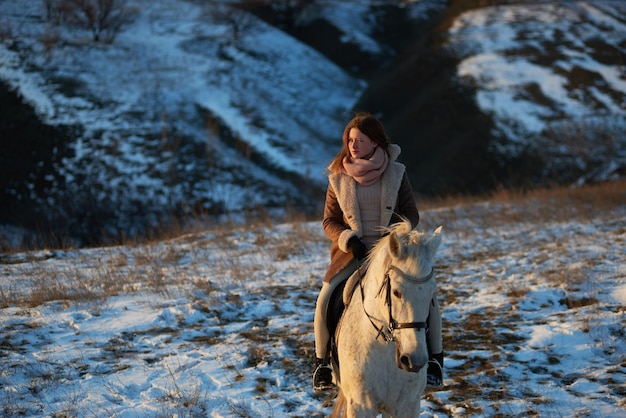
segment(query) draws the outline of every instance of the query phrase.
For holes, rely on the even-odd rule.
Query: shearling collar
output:
[[[401,149],[399,145],[395,144],[390,144],[389,147],[388,151],[389,155],[389,161],[391,162],[395,162],[400,154],[401,153]]]
[[[388,225],[395,209],[399,190],[405,170],[405,166],[396,161],[401,151],[400,147],[396,144],[391,144],[389,148],[390,163],[381,178],[381,225]],[[329,183],[335,192],[336,197],[345,219],[353,232],[360,237],[362,236],[362,225],[359,205],[356,196],[356,190],[357,184],[355,180],[347,174],[339,173],[333,173],[329,175]]]

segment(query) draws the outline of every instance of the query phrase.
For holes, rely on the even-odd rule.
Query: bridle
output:
[[[388,307],[388,311],[389,319],[386,328],[384,326],[378,327],[375,323],[376,318],[372,317],[365,309],[365,300],[363,282],[363,276],[361,273],[361,267],[358,268],[359,274],[359,282],[361,293],[363,310],[372,325],[377,332],[376,338],[377,340],[381,335],[386,343],[396,342],[395,331],[401,329],[415,329],[419,330],[423,329],[428,331],[428,325],[425,321],[399,323],[393,318],[391,293],[390,272],[393,271],[400,275],[402,279],[415,283],[424,283],[430,280],[434,274],[434,268],[427,276],[421,277],[410,276],[396,266],[389,265],[385,274],[385,277],[378,292],[379,296],[386,287],[386,291],[385,302]]]

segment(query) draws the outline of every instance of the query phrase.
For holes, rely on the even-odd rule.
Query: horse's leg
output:
[[[418,418],[420,415],[420,404],[418,400],[416,404],[412,405],[407,405],[403,407],[399,405],[396,408],[395,413],[392,414],[387,412],[383,412],[382,415],[383,418]]]
[[[411,402],[405,409],[398,414],[398,417],[414,418],[418,418],[420,415],[420,398],[418,397],[415,401]]]
[[[364,381],[363,376],[356,372],[352,369],[348,369],[349,372],[346,379],[342,379],[342,384],[341,391],[344,397],[345,413],[345,418],[375,418],[377,414],[374,407],[371,404],[371,399],[368,395],[368,390],[363,384]]]
[[[421,395],[418,391],[418,396],[414,397],[407,393],[406,395],[402,397],[402,400],[395,405],[395,411],[391,414],[383,415],[384,417],[405,418],[417,418],[420,416],[421,402]]]
[[[360,404],[357,404],[348,399],[346,401],[346,418],[374,418],[378,415],[376,411],[366,407]]]

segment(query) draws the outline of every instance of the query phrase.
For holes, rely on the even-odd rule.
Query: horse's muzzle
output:
[[[396,359],[397,367],[405,371],[410,372],[416,373],[420,371],[427,363],[427,356],[423,356],[419,354],[415,353],[414,354],[408,353],[401,353],[398,349],[399,344],[396,347]]]
[[[408,355],[404,355],[399,357],[397,363],[398,367],[403,370],[409,372],[417,373],[418,372],[424,367],[424,364],[415,364]]]

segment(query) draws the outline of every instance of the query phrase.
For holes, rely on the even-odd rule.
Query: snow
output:
[[[383,50],[376,40],[372,38],[370,33],[376,24],[376,18],[370,9],[370,5],[366,2],[359,3],[345,2],[339,3],[338,1],[332,8],[315,5],[309,7],[300,21],[305,22],[315,19],[325,19],[335,27],[342,33],[341,41],[347,43],[353,43],[365,51],[375,54],[382,54]]]
[[[329,414],[333,395],[314,395],[310,382],[313,351],[312,325],[315,302],[328,259],[329,242],[323,235],[320,221],[210,230],[147,244],[72,250],[47,250],[3,255],[0,261],[0,327],[0,408],[5,415],[50,416],[62,413],[79,416],[199,416],[222,417],[253,416],[323,416]],[[517,204],[477,204],[421,211],[421,230],[432,230],[434,225],[444,225],[444,242],[436,260],[438,295],[444,316],[445,387],[426,391],[421,416],[433,417],[513,415],[623,417],[626,381],[624,304],[626,300],[625,205],[596,210],[593,217],[521,222],[495,220],[490,214],[508,212],[533,213],[542,210],[530,201]]]

